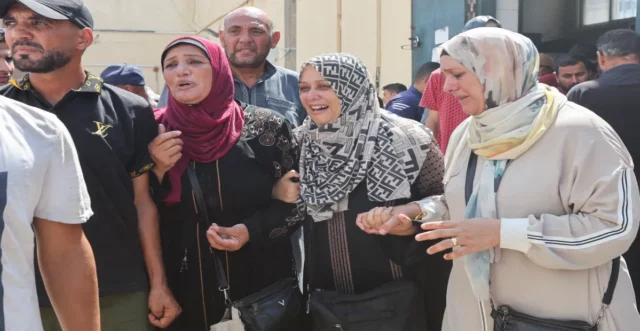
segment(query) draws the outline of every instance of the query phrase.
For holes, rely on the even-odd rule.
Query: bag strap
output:
[[[190,164],[187,168],[188,177],[191,185],[196,209],[196,214],[199,215],[201,223],[209,225],[211,223],[208,216],[205,200],[196,175],[194,164]],[[222,261],[216,252],[216,250],[210,247],[210,251],[213,257],[214,261],[216,277],[220,291],[224,293],[225,299],[228,305],[231,302],[229,294],[230,288],[227,276],[224,271],[224,266]],[[220,184],[218,181],[219,190],[220,192]]]
[[[468,204],[473,191],[473,187],[475,176],[477,165],[477,155],[471,151],[470,155],[469,162],[466,175],[465,186],[465,204]]]
[[[309,314],[310,313],[311,289],[311,285],[314,281],[315,261],[313,247],[313,237],[314,233],[313,228],[315,224],[313,218],[307,217],[303,222],[303,235],[305,239],[305,242],[308,242],[308,246],[304,248],[306,257],[304,262],[308,264],[307,270],[303,273],[307,275],[306,293],[307,297],[307,306],[306,313]],[[304,228],[306,222],[309,230],[307,234],[304,233]]]
[[[619,256],[612,260],[612,268],[607,290],[606,291],[603,298],[603,304],[607,306],[611,304],[617,283],[618,278],[619,274],[620,260]]]
[[[611,303],[619,275],[620,257],[617,257],[612,260],[612,268],[607,290],[604,295],[602,300],[603,306],[599,313],[598,320],[598,324],[604,316],[604,312]],[[473,191],[473,187],[477,165],[477,155],[471,151],[470,155],[469,162],[466,174],[465,185],[465,201],[468,203]],[[501,181],[497,181],[495,189],[497,190]]]

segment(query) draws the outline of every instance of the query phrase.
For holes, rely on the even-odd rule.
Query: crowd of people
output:
[[[439,47],[439,61],[422,64],[409,88],[399,84],[385,85],[381,99],[363,62],[351,54],[331,53],[311,57],[296,72],[271,64],[266,57],[281,38],[268,15],[260,9],[242,6],[225,16],[218,44],[204,38],[187,36],[171,41],[158,57],[167,89],[165,101],[150,95],[140,68],[115,64],[97,76],[83,69],[82,55],[93,42],[93,16],[80,0],[15,0],[0,4],[4,28],[0,48],[0,160],[0,330],[92,331],[191,330],[582,330],[627,331],[640,326],[636,298],[640,293],[640,245],[636,240],[640,197],[634,166],[639,154],[633,112],[640,103],[633,93],[640,88],[640,35],[630,30],[613,30],[601,36],[594,50],[581,44],[558,58],[539,53],[529,38],[502,28],[496,19],[482,15],[469,21],[462,32]],[[15,68],[26,74],[20,79],[11,78]]]

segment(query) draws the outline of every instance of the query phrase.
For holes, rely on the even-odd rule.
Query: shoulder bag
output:
[[[610,304],[615,290],[619,273],[620,257],[616,257],[612,262],[612,270],[607,290],[604,295],[602,302],[602,307],[599,312],[595,326],[583,321],[574,320],[570,321],[540,318],[522,313],[515,310],[506,305],[501,305],[496,308],[491,301],[492,310],[491,316],[494,320],[494,331],[598,331],[598,325],[604,317],[604,315]],[[477,164],[477,155],[472,152],[470,158],[466,176],[465,193],[467,204],[473,190],[473,185]],[[496,188],[500,185],[498,181]]]
[[[307,312],[310,316],[313,331],[368,331],[372,330],[381,331],[426,331],[426,325],[423,300],[423,293],[416,283],[405,280],[394,280],[368,292],[354,295],[342,293],[337,291],[327,291],[309,288],[313,278],[313,222],[310,223],[309,240],[309,282],[307,286],[308,297],[307,306]]]
[[[229,295],[230,287],[219,252],[212,248],[211,251],[214,261],[216,276],[219,290],[223,293],[227,307],[222,321],[211,326],[211,331],[266,331],[299,330],[303,304],[303,298],[295,277],[285,278],[259,291],[237,301],[232,301]],[[197,208],[197,213],[204,224],[211,224],[208,216],[204,197],[197,179],[194,167],[190,165],[187,171],[193,192],[194,202]],[[217,163],[218,186],[221,208],[223,208],[219,168]]]

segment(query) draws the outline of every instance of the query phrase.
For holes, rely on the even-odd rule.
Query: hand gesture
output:
[[[279,179],[277,183],[274,186],[272,192],[272,197],[278,200],[289,203],[296,203],[300,195],[300,189],[299,174],[295,170],[291,170]]]
[[[444,258],[448,260],[459,258],[468,254],[485,250],[491,248],[496,247],[500,245],[500,234],[501,220],[497,219],[472,219],[474,220],[431,222],[422,224],[422,229],[429,231],[416,235],[416,241],[423,241],[439,239],[443,239],[438,243],[430,247],[426,252],[431,255],[453,248],[453,252],[445,254]]]
[[[207,238],[211,246],[217,250],[234,252],[240,250],[249,240],[249,233],[247,227],[243,224],[238,224],[231,227],[221,227],[214,223],[211,226],[207,232]]]
[[[173,131],[167,132],[163,124],[160,124],[158,130],[158,135],[148,146],[150,154],[155,164],[154,171],[160,180],[163,177],[165,173],[171,169],[178,161],[182,156],[182,151],[183,141],[177,137],[181,136],[181,131]]]
[[[370,234],[384,235],[389,234],[401,236],[413,235],[416,231],[416,229],[412,222],[411,218],[406,215],[413,212],[404,206],[398,206],[396,207],[378,207],[374,208],[367,213],[362,213],[357,216],[356,225],[362,230]]]

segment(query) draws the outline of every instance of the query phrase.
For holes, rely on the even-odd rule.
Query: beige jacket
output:
[[[566,320],[583,320],[595,324],[610,276],[611,260],[625,252],[636,236],[640,209],[640,197],[630,155],[618,136],[606,122],[590,111],[568,101],[561,107],[558,117],[548,132],[530,149],[507,167],[497,194],[497,211],[502,220],[501,237],[501,261],[491,265],[491,291],[496,305],[506,304],[519,311],[538,317]],[[439,220],[463,220],[465,211],[465,180],[470,151],[466,144],[468,119],[458,127],[452,136],[444,165],[451,168],[451,178],[446,184],[445,195],[421,201],[421,207],[431,215],[422,221]],[[493,330],[493,322],[488,305],[480,305],[473,294],[462,259],[454,261],[448,286],[447,303],[443,329],[458,331]],[[599,331],[625,331],[640,330],[640,320],[626,264],[622,260],[619,278],[611,306],[600,326]],[[485,159],[479,156],[475,179],[477,185]],[[452,165],[453,153],[458,146],[462,152]]]

